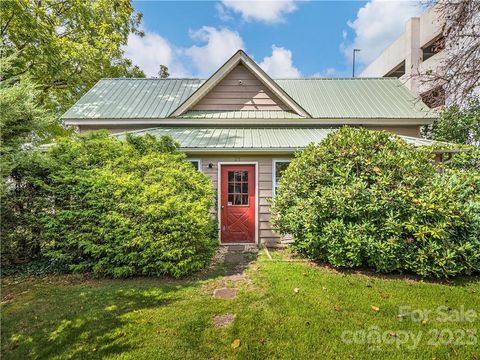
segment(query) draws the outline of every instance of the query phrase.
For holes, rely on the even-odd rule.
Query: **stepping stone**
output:
[[[236,281],[241,281],[246,279],[246,277],[244,273],[242,272],[240,273],[232,271],[231,274],[228,274],[228,271],[225,277],[225,280]]]
[[[229,314],[218,315],[214,316],[213,320],[215,327],[220,328],[228,326],[234,320],[236,315],[227,313]]]
[[[228,247],[228,251],[230,252],[239,251],[243,251],[245,250],[245,246],[243,245],[229,245]]]
[[[236,293],[237,289],[235,288],[220,288],[214,290],[213,295],[215,298],[228,299],[232,299],[236,297]]]
[[[234,264],[238,264],[246,261],[244,255],[240,254],[227,254],[225,257],[224,262],[227,263]]]

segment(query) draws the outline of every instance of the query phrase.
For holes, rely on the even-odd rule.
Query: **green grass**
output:
[[[378,359],[415,359],[480,358],[480,279],[474,278],[447,283],[425,282],[407,278],[369,275],[336,271],[302,262],[283,262],[284,252],[278,252],[271,261],[262,253],[256,262],[249,263],[247,280],[238,284],[238,298],[231,300],[216,299],[211,296],[213,288],[226,285],[218,270],[185,280],[145,279],[115,280],[98,280],[77,276],[56,276],[18,280],[11,278],[2,279],[2,359],[47,358],[111,358],[226,359],[230,358],[261,359],[269,358]],[[409,306],[413,309],[435,310],[440,306],[448,306],[450,316],[458,309],[472,309],[478,313],[474,321],[442,321],[433,313],[426,322],[417,322],[408,317],[399,318],[399,306]],[[378,344],[349,344],[342,341],[342,332],[374,329],[387,336]],[[215,328],[212,319],[216,314],[236,313],[234,322],[224,328]],[[416,347],[411,340],[402,344],[405,339],[403,331],[422,336]],[[234,349],[231,345],[234,339],[241,339],[240,347]],[[435,329],[443,332],[443,339],[435,339]],[[457,337],[448,343],[449,331]],[[472,345],[461,345],[459,341],[476,343]],[[370,305],[378,307],[380,311],[374,311]]]

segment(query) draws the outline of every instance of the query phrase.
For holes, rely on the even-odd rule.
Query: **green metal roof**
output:
[[[318,143],[325,139],[327,135],[336,130],[335,128],[242,128],[220,127],[213,128],[187,127],[163,127],[132,131],[128,132],[135,135],[151,134],[156,137],[160,137],[163,135],[170,135],[181,144],[181,150],[188,152],[202,151],[206,152],[231,151],[259,151],[263,152],[268,151],[272,151],[293,152],[298,149],[302,149],[311,143]],[[408,143],[418,146],[424,146],[433,144],[433,142],[425,139],[404,136],[400,136]],[[124,138],[126,134],[114,134],[119,138]]]
[[[122,78],[118,79],[105,79],[101,80],[81,98],[61,117],[65,119],[128,119],[165,118],[190,96],[204,81],[199,79],[135,79]]]
[[[399,80],[388,78],[355,78],[343,79],[339,78],[325,79],[283,79],[275,80],[295,101],[316,119],[412,119],[435,118],[436,114],[406,89]],[[89,91],[69,110],[61,117],[64,119],[151,119],[166,118],[197,89],[206,80],[198,79],[125,79],[105,79],[100,81]],[[228,111],[214,112],[187,112],[195,118],[227,118],[238,115],[242,118],[251,117],[251,112],[234,112]],[[287,112],[270,112],[256,111],[252,113],[257,119],[272,116],[291,119],[298,115]]]
[[[308,112],[314,117],[327,118],[395,118],[399,119],[416,118],[433,118],[437,117],[421,100],[417,98],[396,78],[325,78],[323,79],[283,79],[275,80],[284,90]]]

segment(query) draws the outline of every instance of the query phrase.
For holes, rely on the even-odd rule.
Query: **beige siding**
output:
[[[272,230],[270,219],[270,201],[272,194],[272,163],[273,157],[267,156],[217,157],[198,157],[192,156],[191,159],[201,159],[202,167],[202,171],[211,178],[215,189],[218,190],[218,162],[258,162],[258,191],[259,197],[258,202],[259,206],[258,211],[257,227],[259,232],[259,241],[273,245],[280,242],[280,236]],[[209,163],[213,165],[211,169]],[[283,159],[286,157],[279,157]]]
[[[288,110],[288,107],[282,102],[259,80],[243,65],[238,65],[205,96],[199,102],[193,106],[192,110]]]
[[[373,130],[384,130],[389,131],[398,135],[408,136],[415,137],[420,137],[420,126],[416,125],[402,126],[380,126],[366,125],[363,127]]]
[[[123,133],[128,131],[137,130],[155,127],[155,125],[144,125],[138,124],[140,125],[134,125],[128,126],[122,125],[118,126],[112,125],[79,125],[77,130],[81,133],[85,133],[83,132],[98,130],[103,129],[107,130],[111,133]]]

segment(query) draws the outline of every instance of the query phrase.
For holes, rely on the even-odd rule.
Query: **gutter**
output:
[[[101,119],[63,119],[65,125],[75,126],[90,125],[112,125],[116,126],[133,125],[137,126],[142,125],[164,125],[168,126],[175,125],[184,125],[197,126],[204,125],[221,126],[223,127],[248,125],[257,127],[267,125],[287,125],[293,127],[300,125],[310,126],[315,125],[328,126],[332,125],[336,126],[343,125],[393,125],[397,126],[414,125],[427,125],[432,123],[435,118],[419,118],[415,119],[409,118],[402,119],[402,118],[389,119],[381,118],[332,118],[326,119],[316,118],[288,118],[256,119],[252,118],[248,119],[240,119],[218,118],[213,119],[197,118],[162,118],[152,119],[148,118],[142,119],[117,119],[103,118]]]

